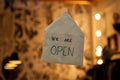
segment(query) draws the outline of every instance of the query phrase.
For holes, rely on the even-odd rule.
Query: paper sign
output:
[[[83,33],[76,24],[71,17],[66,11],[65,13],[52,23],[45,29],[45,33],[43,46],[42,61],[53,63],[60,63],[67,64],[82,65],[83,63],[83,58],[84,42],[84,35]]]

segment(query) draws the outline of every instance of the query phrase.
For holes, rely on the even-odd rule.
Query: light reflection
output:
[[[8,63],[4,66],[7,67],[17,67],[17,65],[16,64],[12,64]]]
[[[16,69],[14,68],[17,67],[20,63],[21,65],[21,61],[19,60],[12,60],[8,62],[4,67],[4,69],[8,70],[12,69]]]
[[[9,61],[11,64],[21,64],[21,61],[19,60],[13,60]]]
[[[16,68],[12,67],[4,67],[4,69],[8,70],[12,70]]]

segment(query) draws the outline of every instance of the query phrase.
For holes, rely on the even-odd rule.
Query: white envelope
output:
[[[44,38],[43,46],[42,61],[53,63],[71,64],[76,65],[81,65],[83,64],[83,60],[84,44],[84,34],[76,24],[71,17],[66,11],[63,15],[62,15],[56,20],[52,23],[45,29],[45,33]]]

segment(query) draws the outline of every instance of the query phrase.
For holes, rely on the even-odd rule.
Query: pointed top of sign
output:
[[[55,32],[59,33],[64,32],[72,34],[79,35],[83,36],[84,34],[78,26],[74,21],[70,15],[69,16],[68,12],[63,13],[58,19],[57,19],[49,25],[46,29],[47,30],[51,31],[51,29],[54,33]],[[59,29],[58,30],[58,28],[59,28]],[[75,31],[75,32],[74,33],[74,31]]]

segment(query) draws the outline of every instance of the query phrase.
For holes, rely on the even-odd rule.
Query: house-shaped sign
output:
[[[45,30],[43,46],[42,61],[53,63],[70,64],[77,65],[81,65],[83,64],[83,60],[84,44],[84,34],[77,25],[72,18],[66,11],[65,13],[61,15],[58,19],[51,23]]]

